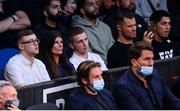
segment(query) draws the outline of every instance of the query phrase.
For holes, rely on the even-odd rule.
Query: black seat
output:
[[[59,109],[55,104],[51,103],[41,103],[43,104],[39,104],[33,105],[27,108],[27,110],[59,110]]]

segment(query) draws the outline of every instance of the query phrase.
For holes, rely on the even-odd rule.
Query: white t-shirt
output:
[[[11,58],[10,59],[7,64],[5,70],[5,76],[6,80],[10,81],[15,86],[22,85],[28,85],[41,82],[48,81],[50,80],[50,78],[45,66],[41,61],[35,58],[32,65],[30,65],[30,61],[24,57],[24,56],[20,54],[17,54]]]
[[[80,63],[85,61],[88,60],[92,60],[96,62],[98,62],[102,65],[101,66],[102,71],[107,70],[108,70],[104,62],[101,57],[97,54],[88,52],[88,58],[86,59],[81,57],[74,53],[73,54],[71,58],[69,59],[70,61],[74,66],[77,71],[77,69]]]

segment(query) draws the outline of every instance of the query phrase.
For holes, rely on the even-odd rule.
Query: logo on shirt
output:
[[[159,52],[159,55],[161,59],[163,59],[172,58],[173,56],[173,49],[172,49],[169,51]]]

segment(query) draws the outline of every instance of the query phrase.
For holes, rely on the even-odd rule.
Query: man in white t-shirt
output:
[[[92,60],[96,62],[99,62],[100,63],[102,67],[100,68],[103,70],[107,70],[107,68],[104,62],[101,57],[97,54],[89,52],[88,53],[89,46],[88,39],[87,35],[83,29],[79,27],[75,27],[71,28],[71,29],[69,33],[69,44],[70,46],[73,50],[73,54],[71,58],[70,57],[70,61],[74,66],[76,70],[77,68],[81,62],[88,60]]]
[[[39,41],[33,31],[29,30],[25,30],[18,33],[18,39],[17,44],[20,51],[20,52],[21,53],[17,54],[11,58],[10,59],[7,64],[5,70],[5,78],[12,83],[15,87],[19,87],[32,84],[50,80],[50,78],[45,66],[42,62],[34,57],[36,55],[39,53],[39,47],[38,45]]]

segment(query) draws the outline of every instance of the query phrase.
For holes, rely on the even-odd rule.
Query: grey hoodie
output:
[[[109,26],[102,22],[98,19],[96,20],[96,24],[94,25],[92,24],[88,21],[84,19],[78,15],[74,15],[72,18],[72,24],[73,28],[75,26],[82,27],[85,31],[88,37],[90,49],[91,52],[98,54],[102,57],[102,59],[106,61],[106,57],[109,49],[113,44],[114,43],[114,39],[113,39],[111,31],[109,27]]]

